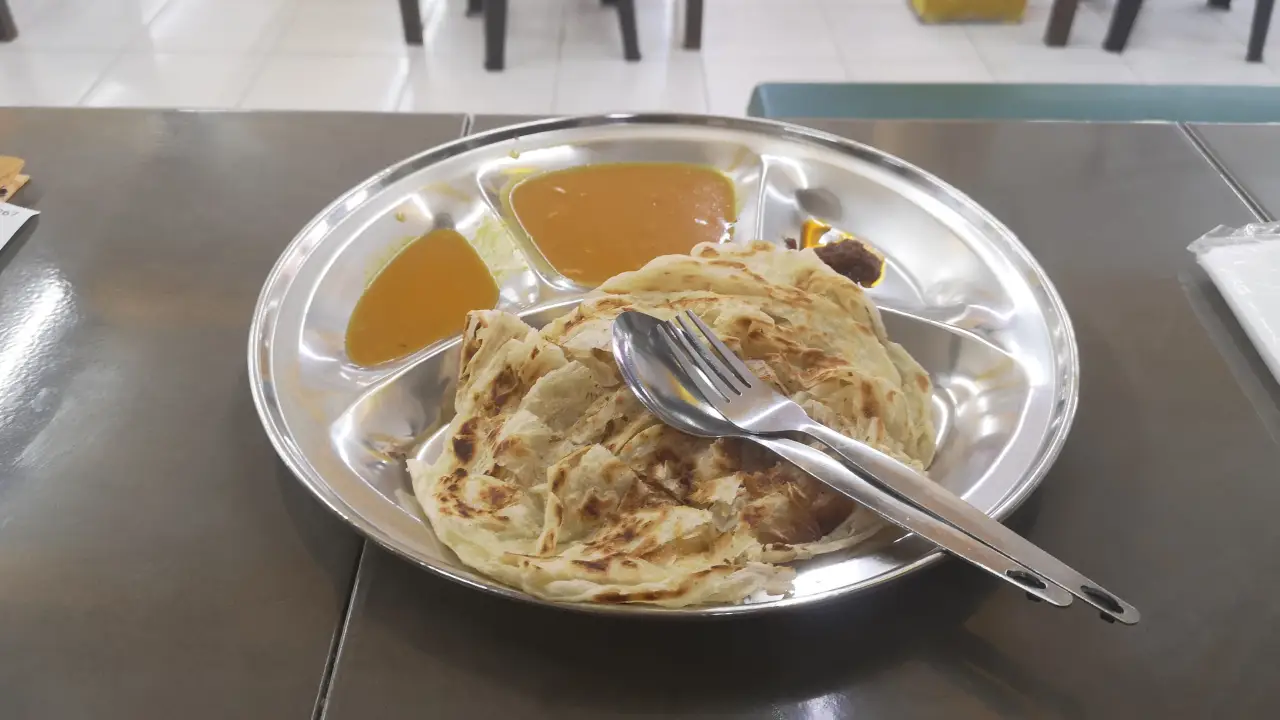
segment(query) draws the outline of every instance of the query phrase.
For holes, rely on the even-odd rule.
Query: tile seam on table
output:
[[[1180,121],[1177,125],[1193,148],[1210,164],[1232,191],[1246,206],[1256,219],[1263,222],[1271,222],[1276,220],[1232,172],[1220,158],[1215,155],[1207,142],[1195,129],[1190,123]]]
[[[330,688],[352,616],[365,556],[370,542],[362,538],[361,546],[354,565],[355,570],[344,605],[341,622],[333,636],[323,669],[312,714],[313,720],[322,720],[326,713]]]

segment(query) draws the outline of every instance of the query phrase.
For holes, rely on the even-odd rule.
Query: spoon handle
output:
[[[1004,555],[1036,571],[1037,575],[1046,579],[1098,609],[1104,618],[1131,625],[1139,621],[1139,612],[1131,605],[1103,588],[1064,563],[907,465],[868,445],[851,439],[820,423],[812,422],[796,430],[824,443],[871,481],[930,514],[970,535]]]
[[[744,434],[739,436],[768,449],[807,473],[909,532],[913,532],[947,551],[1025,591],[1032,597],[1060,607],[1069,606],[1072,601],[1071,595],[1055,584],[1048,582],[1021,564],[999,553],[952,526],[874,486],[845,465],[822,452],[792,440]]]

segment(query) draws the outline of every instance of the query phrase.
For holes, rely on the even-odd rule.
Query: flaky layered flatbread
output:
[[[662,256],[637,271],[616,276],[587,297],[576,310],[538,331],[512,315],[496,311],[472,312],[464,332],[456,408],[442,455],[433,463],[408,462],[415,494],[439,538],[477,571],[537,596],[560,601],[653,603],[668,606],[738,602],[756,593],[785,593],[794,574],[784,563],[851,547],[882,528],[878,517],[772,456],[736,441],[693,438],[666,426],[647,412],[622,381],[611,353],[612,321],[622,310],[635,309],[666,319],[685,309],[695,312],[764,379],[803,406],[814,418],[923,470],[935,451],[928,375],[904,350],[887,338],[878,311],[856,284],[830,270],[811,250],[793,251],[760,242],[749,246],[699,245],[690,256]]]

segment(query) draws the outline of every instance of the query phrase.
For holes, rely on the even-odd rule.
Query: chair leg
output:
[[[399,0],[405,38],[407,45],[423,45],[423,23],[419,4],[419,0]]]
[[[1251,27],[1246,60],[1250,62],[1262,62],[1264,49],[1275,0],[1256,0],[1255,11]]]
[[[505,42],[507,18],[508,0],[483,0],[483,6],[485,38],[485,69],[492,71],[500,71],[504,69]]]
[[[1046,28],[1044,39],[1045,44],[1052,47],[1062,47],[1067,45],[1077,9],[1080,0],[1054,0]]]
[[[1105,50],[1113,52],[1123,52],[1132,30],[1142,4],[1142,0],[1118,0],[1103,46]]]
[[[1231,0],[1208,0],[1208,6],[1215,9],[1230,10]]]
[[[638,41],[638,35],[635,5],[635,0],[613,0],[618,12],[624,49],[624,56],[627,61],[639,61],[641,57]]]
[[[10,42],[14,40],[18,37],[18,31],[14,17],[8,5],[7,0],[0,0],[0,42]]]
[[[686,0],[685,35],[684,48],[690,50],[700,50],[701,46],[704,9],[704,0]]]
[[[480,16],[483,12],[483,0],[467,0],[465,12],[465,17],[475,17]]]

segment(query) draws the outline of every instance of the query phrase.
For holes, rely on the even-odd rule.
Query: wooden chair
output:
[[[1122,52],[1125,48],[1143,0],[1118,0],[1104,43],[1104,49],[1114,52]],[[1246,55],[1247,62],[1261,62],[1275,0],[1256,0],[1254,15],[1251,26]],[[1208,0],[1209,7],[1229,11],[1231,0]]]
[[[1118,0],[1103,45],[1104,49],[1113,52],[1123,52],[1126,46],[1142,4],[1142,0]],[[1079,0],[1054,0],[1044,40],[1047,45],[1059,47],[1066,45]],[[1251,26],[1246,55],[1247,62],[1261,62],[1275,0],[1256,0],[1254,15]],[[1231,0],[1208,0],[1209,7],[1229,11]]]

